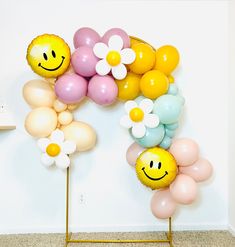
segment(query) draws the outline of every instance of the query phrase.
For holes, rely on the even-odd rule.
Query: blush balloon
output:
[[[92,48],[84,46],[83,46],[75,50],[75,51],[72,55],[71,61],[73,68],[77,74],[82,75],[80,76],[90,77],[96,74],[96,65],[99,60],[95,55],[93,52]]]
[[[130,145],[126,153],[126,159],[129,164],[130,165],[134,167],[136,165],[136,161],[139,156],[139,155],[146,149],[142,147],[135,142],[134,143]]]
[[[173,198],[168,188],[165,190],[159,190],[155,192],[152,198],[151,203],[151,210],[154,216],[161,219],[166,219],[170,217],[174,214],[177,207],[177,204]]]
[[[103,35],[103,36],[101,40],[104,43],[108,44],[108,42],[111,36],[116,35],[120,36],[122,38],[123,42],[123,48],[129,48],[130,46],[130,38],[127,33],[123,30],[119,28],[113,28],[109,30]]]
[[[78,75],[74,74],[64,74],[63,76],[59,77],[60,78],[56,81],[55,88],[55,92],[59,100],[66,104],[74,104],[79,102],[86,96],[88,84],[86,80],[82,77]]]
[[[173,155],[176,160],[178,165],[181,166],[189,166],[191,165],[199,159],[199,149],[198,144],[194,141],[190,139],[184,138],[181,138],[174,140],[169,150],[169,152]]]
[[[181,204],[190,204],[196,199],[197,193],[197,185],[195,181],[189,176],[183,174],[179,174],[174,181],[170,186],[170,191],[172,196],[175,201]]]
[[[212,174],[213,170],[211,163],[207,160],[203,158],[198,159],[193,165],[185,167],[179,167],[180,174],[181,173],[187,175],[191,177],[197,182],[201,182],[206,180],[210,178]]]
[[[107,76],[94,75],[89,82],[88,89],[88,94],[87,96],[91,98],[94,102],[100,105],[109,105],[115,102],[118,92],[118,88],[114,80],[111,76],[105,75]]]
[[[101,38],[99,34],[94,30],[88,27],[84,27],[79,29],[75,32],[73,40],[74,44],[74,47],[77,48],[81,46],[87,46],[93,48],[94,45],[98,42],[100,42]]]

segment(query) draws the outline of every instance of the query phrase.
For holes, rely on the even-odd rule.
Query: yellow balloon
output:
[[[178,51],[174,46],[167,45],[160,47],[156,52],[156,61],[155,66],[154,68],[161,71],[167,75],[171,75],[169,74],[175,69],[179,62],[180,56]]]
[[[26,118],[25,123],[25,128],[30,135],[40,138],[49,136],[56,128],[57,126],[57,116],[56,112],[52,109],[48,107],[38,107],[40,108],[36,108],[29,113]]]
[[[174,79],[175,80],[173,76],[171,75],[168,76],[169,82],[170,83],[174,83]]]
[[[76,121],[74,121],[68,125],[64,127],[62,127],[62,131],[64,132],[65,138],[67,140],[71,140],[75,142],[76,143],[77,151],[86,151],[90,149],[95,146],[96,140],[96,134],[93,128],[89,125],[85,123]]]
[[[139,87],[141,76],[130,72],[128,72],[126,77],[122,80],[116,80],[116,81],[118,88],[118,98],[122,100],[131,100],[136,98],[139,94],[140,90],[140,85]]]
[[[143,74],[153,68],[155,63],[155,53],[153,49],[150,45],[143,43],[136,43],[131,47],[134,51],[136,55],[135,61],[132,64],[128,65],[129,69],[133,72],[137,74]]]
[[[23,88],[23,96],[27,103],[32,107],[40,107],[44,106],[51,107],[53,104],[56,97],[54,91],[47,81],[43,81],[45,80],[35,79],[37,80],[32,80],[26,83]]]
[[[60,112],[58,116],[58,120],[61,125],[66,125],[70,124],[73,120],[73,114],[71,112],[67,111],[62,111],[64,112]]]
[[[161,148],[155,147],[156,148],[151,148],[141,153],[136,162],[136,170],[137,176],[141,182],[142,183],[148,187],[152,188],[153,190],[168,187],[174,180],[177,174],[177,165],[175,160],[173,156],[167,151]]]
[[[142,76],[140,83],[140,87],[141,91],[145,97],[152,99],[155,99],[164,94],[167,93],[169,85],[169,81],[165,74],[160,71],[156,70],[153,70],[149,71]]]
[[[53,104],[53,106],[56,112],[61,112],[66,110],[67,109],[67,105],[59,100],[57,99],[56,99]]]
[[[134,44],[143,43],[137,39],[130,37],[130,42],[131,48]]]

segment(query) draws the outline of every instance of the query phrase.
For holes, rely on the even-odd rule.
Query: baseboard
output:
[[[70,232],[137,232],[160,231],[167,231],[167,224],[158,224],[156,225],[110,225],[82,226],[70,225]],[[17,228],[0,228],[0,234],[15,234],[38,233],[65,233],[65,225],[61,226],[32,226]],[[198,223],[196,224],[173,224],[172,228],[174,232],[175,231],[199,231],[220,230],[228,230],[228,224],[222,224]],[[235,233],[235,229],[229,226],[230,233]]]
[[[229,224],[228,227],[229,232],[235,237],[235,227],[233,227],[233,226]]]

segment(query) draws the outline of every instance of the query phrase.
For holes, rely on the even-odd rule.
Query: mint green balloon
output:
[[[166,124],[165,127],[166,128],[170,130],[176,130],[179,126],[178,122],[171,124]]]
[[[165,136],[159,146],[164,149],[168,149],[171,145],[172,141],[172,139],[166,135]]]
[[[176,130],[170,130],[166,128],[165,127],[165,132],[166,136],[171,137],[169,138],[173,138],[175,135]]]

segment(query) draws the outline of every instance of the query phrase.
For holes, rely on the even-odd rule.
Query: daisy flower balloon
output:
[[[58,129],[54,131],[53,131],[50,137],[48,138],[43,138],[39,139],[37,143],[42,152],[41,159],[42,164],[48,167],[54,164],[61,169],[66,169],[70,164],[70,159],[67,155],[74,153],[76,150],[76,146],[75,142],[66,140],[64,140],[64,132]]]
[[[128,128],[132,128],[131,131],[132,131],[132,135],[137,138],[141,138],[145,135],[146,131],[146,127],[153,128],[157,127],[158,126],[160,122],[158,116],[155,114],[151,113],[153,109],[154,104],[153,104],[152,100],[148,99],[144,99],[138,104],[134,101],[127,101],[125,104],[125,110],[127,114],[122,117],[120,121],[120,124],[124,127]]]
[[[100,42],[95,44],[94,48],[93,49],[94,53],[97,57],[101,59],[96,65],[96,70],[97,74],[102,75],[106,75],[111,71],[112,74],[114,78],[120,80],[125,78],[127,73],[127,70],[124,64],[130,64],[134,62],[136,55],[134,51],[130,48],[121,49],[123,48],[123,41],[121,37],[117,35],[112,35],[114,36],[111,36],[108,42],[108,46],[104,43]]]

